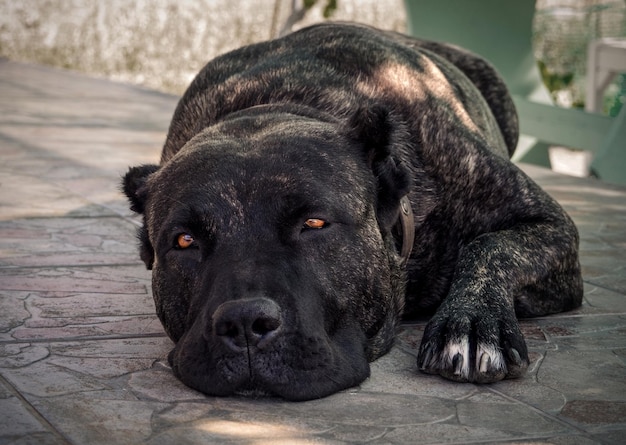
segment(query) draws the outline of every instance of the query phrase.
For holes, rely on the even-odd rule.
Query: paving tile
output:
[[[92,126],[74,126],[34,125],[7,126],[0,123],[0,135],[13,142],[14,149],[7,153],[6,164],[25,172],[49,180],[69,180],[84,177],[87,172],[97,173],[101,176],[107,174],[112,178],[127,170],[128,166],[148,162],[158,163],[160,150],[165,140],[165,131],[149,132],[118,128],[100,128],[96,132]],[[119,142],[123,140],[123,150],[118,149]],[[46,158],[48,162],[40,163],[40,156]],[[87,153],[84,147],[89,147]]]
[[[151,369],[146,369],[147,367],[132,373],[129,377],[128,382],[128,387],[139,397],[158,401],[175,403],[178,405],[186,405],[186,402],[196,401],[201,402],[205,401],[205,396],[201,393],[185,386],[184,384],[174,377],[165,357],[157,361],[153,360]],[[202,402],[200,405],[206,410],[206,406]]]
[[[626,428],[619,428],[621,429],[616,429],[608,431],[596,433],[595,432],[592,436],[597,439],[601,443],[605,443],[609,444],[620,445],[624,443],[624,437],[626,437]]]
[[[618,401],[618,402],[602,400],[574,400],[567,403],[561,412],[561,416],[568,418],[582,424],[588,424],[597,425],[607,424],[626,423],[626,402]]]
[[[151,372],[157,373],[161,367],[155,365],[160,361],[165,361],[173,343],[162,333],[137,336],[124,336],[118,339],[100,339],[79,341],[61,342],[50,344],[51,356],[47,361],[70,369],[80,360],[93,364],[84,368],[87,374],[93,373],[99,378],[108,378],[112,376],[128,376],[132,373],[154,368]],[[171,372],[166,373],[171,377]]]
[[[213,403],[219,418],[207,412],[200,421],[205,424],[205,428],[213,429],[216,422],[227,421],[233,425],[243,426],[249,423],[260,425],[287,427],[327,441],[362,443],[379,438],[386,432],[412,425],[431,424],[453,418],[455,412],[454,403],[446,399],[424,396],[418,405],[412,396],[347,391],[323,400],[294,404],[271,399],[265,400],[215,399]],[[384,406],[385,413],[384,418],[373,406]]]
[[[18,292],[11,295],[5,291],[0,291],[0,312],[3,314],[0,318],[0,337],[11,330],[23,324],[24,321],[30,317],[30,312],[26,309],[24,300],[28,297],[28,293],[24,292],[22,293]]]
[[[626,298],[624,298],[624,294],[600,287],[591,285],[587,285],[585,291],[585,307],[584,309],[586,314],[595,314],[599,313],[604,314],[610,313],[617,314],[622,314],[626,313]]]
[[[140,443],[148,439],[152,433],[151,419],[157,411],[164,409],[165,405],[149,401],[105,399],[92,397],[88,394],[78,394],[61,397],[38,398],[33,404],[42,414],[48,418],[71,443],[82,444],[135,444]]]
[[[403,394],[418,397],[426,396],[435,397],[445,394],[447,399],[458,400],[465,398],[478,391],[473,385],[459,385],[434,376],[421,373],[417,371],[415,349],[409,353],[400,348],[393,348],[389,354],[371,364],[371,377],[361,385],[360,390],[367,392],[377,392],[389,394]]]
[[[508,397],[530,407],[541,407],[541,412],[553,415],[558,414],[563,408],[567,402],[567,395],[557,389],[552,388],[541,381],[537,378],[537,371],[541,364],[540,362],[536,369],[529,375],[523,379],[507,380],[493,384],[487,389],[504,397]],[[543,362],[544,356],[541,357]]]
[[[114,380],[120,377],[129,375],[134,372],[150,368],[159,357],[164,358],[171,347],[169,340],[163,335],[133,338],[129,337],[116,340],[72,342],[40,343],[23,343],[3,345],[3,356],[0,365],[0,372],[19,392],[37,397],[48,397],[116,389],[119,384]]]
[[[21,400],[14,396],[4,383],[0,379],[0,411],[5,417],[2,430],[0,430],[0,442],[29,435],[41,435],[47,433],[48,429],[30,412]]]
[[[0,269],[0,281],[4,289],[12,291],[33,291],[102,293],[123,294],[130,294],[145,293],[149,284],[149,277],[145,272],[145,268],[140,265],[128,266],[122,265],[120,266],[90,267],[72,267],[34,268]]]
[[[567,401],[586,400],[624,401],[626,390],[626,366],[623,359],[618,356],[611,350],[595,350],[579,351],[568,347],[561,350],[547,352],[537,376],[537,381],[541,385],[560,392]]]
[[[0,291],[0,310],[4,309],[4,315],[0,321],[0,341],[18,340],[23,341],[42,339],[50,339],[113,336],[162,334],[163,330],[156,316],[151,295],[147,293],[121,294],[78,293],[68,292],[55,293],[41,292],[24,292]]]
[[[48,339],[110,337],[163,334],[163,329],[154,315],[146,316],[102,317],[67,319],[55,320],[61,327],[37,326],[33,328],[26,322],[24,327],[15,329],[12,333],[12,338],[21,341]]]
[[[131,222],[117,218],[106,217],[78,218],[59,217],[54,219],[44,218],[13,219],[9,221],[0,221],[0,267],[24,267],[75,266],[113,264],[137,264],[138,243],[135,236],[135,227]]]
[[[564,424],[535,411],[524,405],[499,398],[490,398],[484,399],[484,393],[457,403],[457,414],[460,424],[472,427],[483,427],[487,426],[495,433],[502,434],[500,438],[525,436],[536,437],[549,437],[554,434],[566,432],[570,429]],[[516,419],[512,423],[511,419]]]
[[[9,370],[14,369],[23,368],[49,357],[50,353],[49,347],[37,344],[14,342],[5,342],[0,345],[0,368]]]
[[[601,439],[597,439],[592,435],[587,436],[575,435],[562,435],[560,436],[554,436],[546,439],[542,439],[539,443],[543,444],[566,445],[595,445],[604,443],[608,443]],[[527,441],[523,442],[519,441],[515,441],[511,444],[533,444],[538,443],[533,441]]]
[[[249,401],[243,406],[243,410],[234,410],[211,402],[218,401],[214,399],[188,403],[180,403],[155,415],[154,422],[158,426],[156,435],[148,442],[152,444],[165,443],[181,440],[185,443],[204,443],[212,441],[236,441],[250,442],[275,440],[279,443],[311,443],[311,438],[315,438],[314,443],[340,443],[329,439],[322,440],[320,435],[331,433],[339,428],[335,425],[330,424],[324,420],[320,421],[299,416],[286,418],[280,413],[274,415],[271,409],[261,413],[258,417],[254,415],[248,417],[246,411],[248,406],[255,405],[255,401]]]
[[[32,176],[0,171],[0,184],[2,184],[2,194],[0,194],[0,222],[12,218],[39,217],[47,217],[64,216],[70,214],[76,217],[81,216],[108,216],[113,215],[110,211],[68,191],[64,188],[56,186]],[[26,189],[22,184],[30,184]],[[56,204],[50,207],[51,202]]]
[[[0,268],[0,282],[5,290],[0,290],[0,309],[4,309],[4,315],[0,320],[0,341],[29,341],[47,339],[163,335],[163,330],[157,319],[149,286],[150,276],[141,264],[126,266],[122,265],[103,267],[71,267],[67,266],[47,268],[32,267],[26,268]],[[62,262],[68,257],[60,256]]]
[[[209,443],[222,444],[233,444],[248,443],[258,445],[283,445],[342,444],[348,442],[322,438],[318,436],[312,436],[305,431],[295,430],[280,424],[261,424],[249,422],[241,423],[218,420],[216,421],[201,421],[190,424],[184,424],[175,428],[169,429],[155,436],[145,443],[152,445],[181,444],[205,444]]]

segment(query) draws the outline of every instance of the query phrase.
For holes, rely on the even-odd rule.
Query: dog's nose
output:
[[[262,348],[273,340],[279,331],[282,323],[280,308],[276,302],[266,298],[258,298],[254,299],[243,299],[231,301],[221,304],[214,313],[213,320],[214,333],[225,343],[230,347],[238,351],[251,346]]]

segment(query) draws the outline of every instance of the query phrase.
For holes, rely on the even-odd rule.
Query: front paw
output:
[[[442,308],[433,318],[426,327],[418,355],[417,364],[421,371],[432,374],[438,374],[453,381],[483,383],[495,382],[507,378],[517,378],[524,374],[529,364],[528,354],[525,342],[514,314],[504,313],[473,313],[465,311],[446,310]]]

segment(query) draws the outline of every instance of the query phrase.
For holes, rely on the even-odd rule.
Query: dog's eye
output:
[[[304,222],[303,229],[321,229],[327,226],[328,225],[326,221],[321,219],[313,218],[309,218],[311,219],[308,219]]]
[[[177,247],[181,249],[186,249],[193,245],[194,241],[194,237],[187,233],[183,233],[177,236],[177,243],[176,247]]]

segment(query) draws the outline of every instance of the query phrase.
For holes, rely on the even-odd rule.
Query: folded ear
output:
[[[349,136],[364,146],[369,164],[377,180],[378,185],[377,208],[377,217],[382,230],[391,230],[398,218],[401,198],[408,194],[411,186],[411,174],[408,162],[408,154],[409,134],[404,123],[392,116],[388,110],[381,106],[374,105],[370,107],[365,106],[358,110],[349,121]]]
[[[145,185],[149,176],[158,170],[160,166],[150,164],[135,167],[131,167],[122,180],[122,190],[128,198],[130,202],[130,209],[135,212],[142,214],[145,209],[145,203],[147,192]]]
[[[143,214],[145,210],[145,204],[147,197],[147,190],[146,183],[150,175],[158,170],[160,166],[154,165],[144,165],[130,168],[122,180],[122,190],[128,198],[130,202],[130,209],[135,212]],[[148,269],[152,269],[154,258],[154,250],[150,242],[149,237],[148,230],[145,223],[145,215],[144,217],[144,223],[142,227],[138,229],[137,235],[140,243],[140,256]]]

